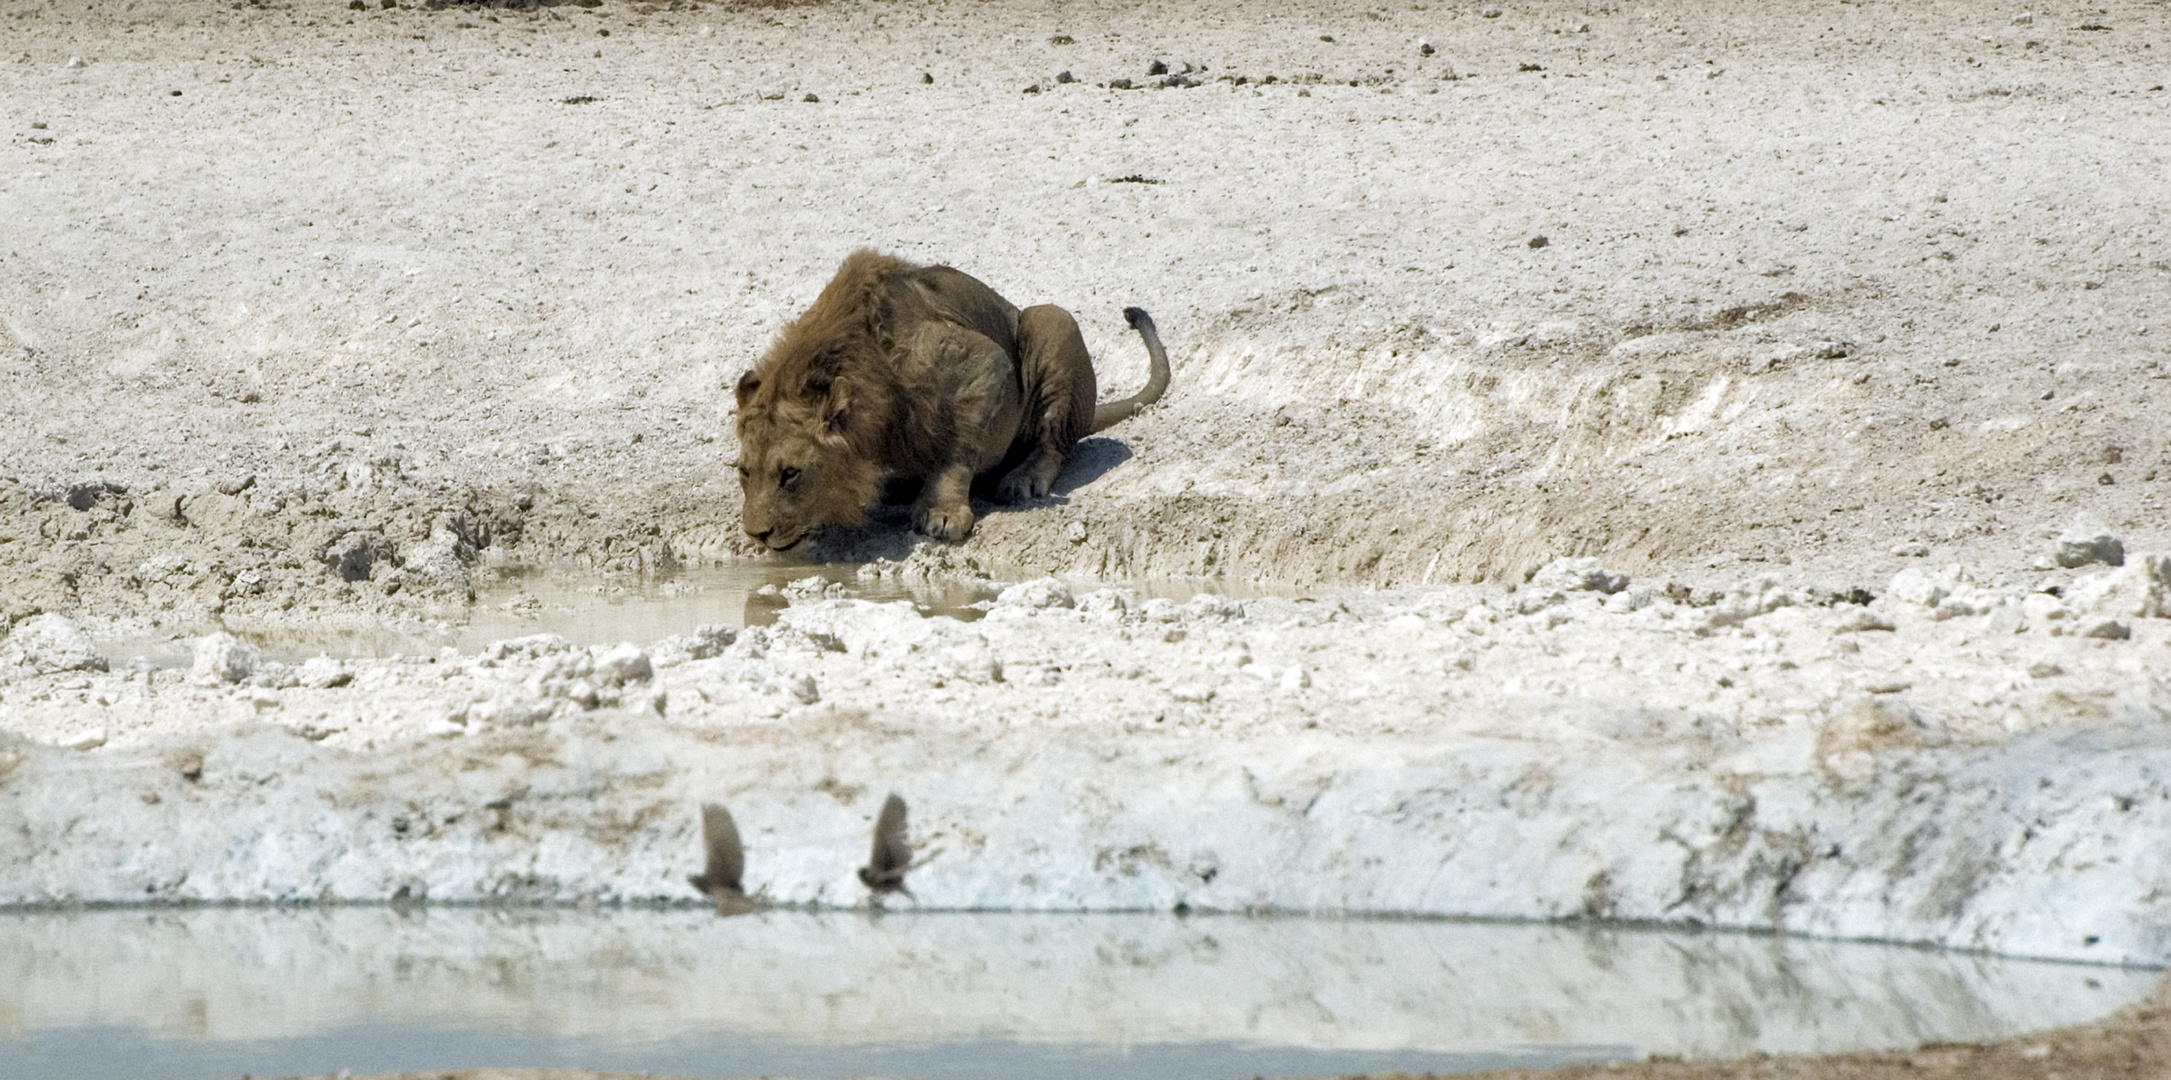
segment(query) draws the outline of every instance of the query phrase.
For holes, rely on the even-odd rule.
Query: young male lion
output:
[[[1047,494],[1077,440],[1119,422],[1160,398],[1169,380],[1168,362],[1151,317],[1135,306],[1124,313],[1147,347],[1151,365],[1147,387],[1132,397],[1097,406],[1093,364],[1073,316],[1052,304],[1018,309],[978,280],[947,266],[921,266],[861,249],[850,254],[810,308],[784,330],[769,351],[737,384],[738,469],[745,495],[743,526],[748,534],[776,551],[792,547],[820,526],[858,524],[891,479],[921,482],[912,515],[916,529],[943,540],[963,540],[975,523],[968,496],[975,476],[999,473],[998,496],[1012,502]]]

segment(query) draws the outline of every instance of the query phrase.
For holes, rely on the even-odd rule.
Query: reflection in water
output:
[[[498,1065],[551,1065],[692,1075],[1238,1077],[1400,1069],[1450,1071],[1665,1053],[1699,1056],[1841,1050],[1989,1037],[2096,1017],[2149,991],[2153,974],[1881,946],[1741,936],[1444,922],[1095,915],[857,915],[773,911],[726,921],[696,910],[575,911],[437,907],[404,913],[388,908],[135,910],[0,915],[0,1055],[11,1077],[233,1077]]]

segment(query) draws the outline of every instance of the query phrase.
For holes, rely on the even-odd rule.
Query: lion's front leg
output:
[[[931,537],[947,541],[961,541],[970,534],[975,520],[970,504],[970,488],[974,473],[970,466],[949,466],[928,480],[913,508],[913,521],[916,529]]]

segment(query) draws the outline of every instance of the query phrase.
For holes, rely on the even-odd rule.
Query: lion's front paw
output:
[[[916,508],[914,515],[914,524],[919,531],[933,538],[948,541],[961,541],[970,534],[974,521],[974,516],[968,505],[958,504],[949,506],[933,505]]]

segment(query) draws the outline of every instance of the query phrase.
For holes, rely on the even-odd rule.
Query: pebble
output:
[[[1907,541],[1893,546],[1890,550],[1890,554],[1901,557],[1911,557],[1920,558],[1929,556],[1929,548],[1925,543],[1918,541]]]
[[[56,613],[44,613],[24,620],[15,626],[0,649],[0,666],[23,667],[39,673],[84,670],[107,670],[108,662],[98,651],[92,639],[71,620]]]
[[[2124,565],[2124,545],[2100,519],[2085,511],[2075,515],[2065,530],[2058,535],[2053,556],[2059,567],[2075,568],[2093,563],[2103,563],[2114,567]]]
[[[108,740],[106,728],[98,727],[89,730],[62,744],[67,749],[86,751],[105,745]]]
[[[1607,572],[1594,557],[1557,558],[1533,574],[1528,584],[1537,591],[1594,591],[1608,595],[1619,593],[1630,584],[1629,576]]]
[[[2125,624],[2109,617],[2085,621],[2077,635],[2086,638],[2108,640],[2128,640],[2131,634],[2130,628]]]
[[[1003,590],[996,599],[996,607],[1037,610],[1052,608],[1068,609],[1075,606],[1075,599],[1069,587],[1055,577],[1047,577],[1011,586]]]
[[[254,673],[259,659],[258,649],[229,633],[217,632],[199,639],[194,646],[191,679],[199,685],[214,686],[240,683]]]
[[[599,682],[615,687],[638,682],[649,682],[653,676],[653,667],[648,653],[632,643],[621,643],[603,652],[594,662],[594,675]]]
[[[1420,40],[1419,45],[1419,52],[1421,56],[1431,56],[1435,54],[1436,50],[1434,46],[1428,41]]]

